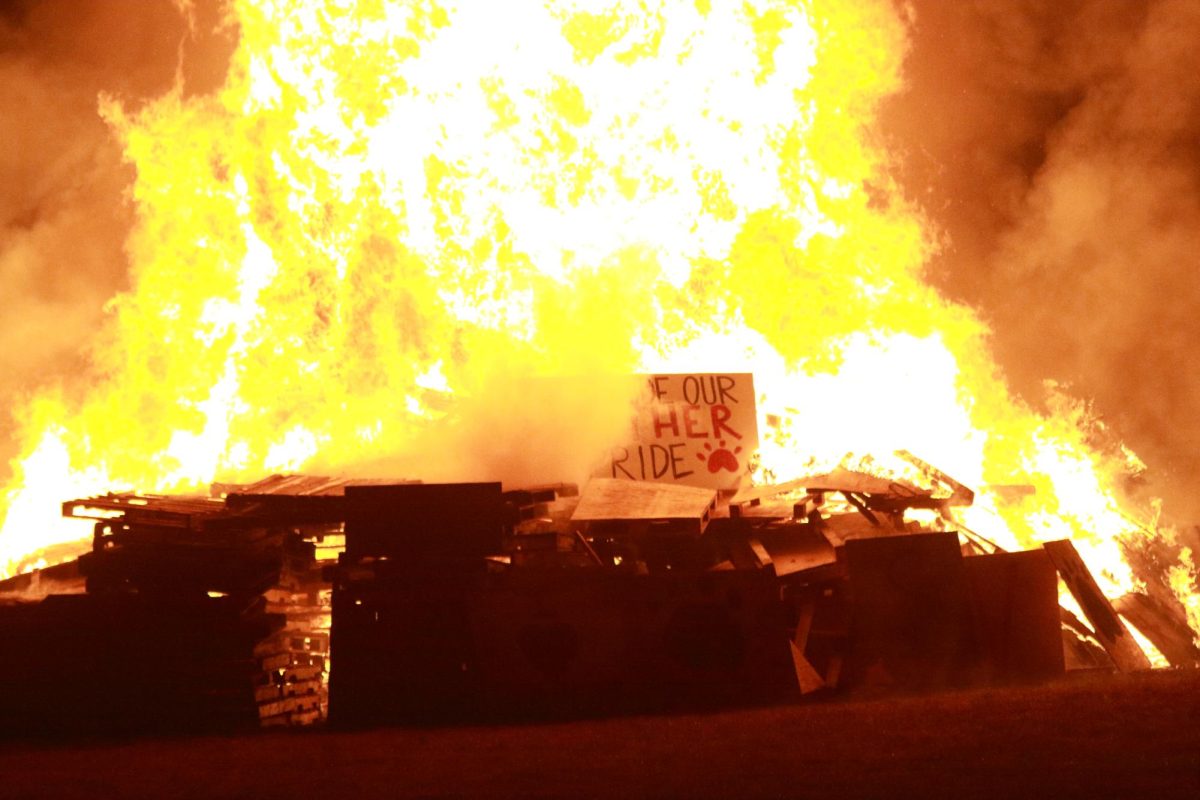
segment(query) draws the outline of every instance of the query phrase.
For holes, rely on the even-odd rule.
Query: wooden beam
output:
[[[743,487],[729,501],[730,506],[753,505],[759,504],[762,500],[803,489],[805,482],[804,478],[773,485]]]
[[[572,515],[572,521],[673,521],[688,524],[697,536],[702,533],[715,508],[717,494],[715,490],[682,485],[613,479],[593,478],[586,486]]]
[[[1094,578],[1070,540],[1059,540],[1044,543],[1044,547],[1071,593],[1076,599],[1092,627],[1098,640],[1121,672],[1151,669],[1150,661],[1127,629],[1109,601],[1100,590]]]
[[[808,639],[816,612],[816,599],[810,596],[801,602],[798,609],[798,617],[794,636],[792,641],[802,654],[806,652]]]
[[[826,492],[850,492],[861,495],[897,497],[905,500],[930,497],[932,493],[905,481],[884,479],[870,474],[837,467],[831,472],[797,480],[809,493]]]
[[[827,687],[826,682],[806,658],[793,641],[790,647],[798,685],[803,696]]]
[[[747,543],[752,551],[759,564],[760,567],[765,567],[773,564],[773,559],[760,540],[754,537],[749,537]]]
[[[1115,610],[1155,645],[1172,666],[1191,667],[1200,664],[1200,652],[1193,640],[1194,635],[1186,624],[1175,617],[1170,610],[1148,595],[1134,592],[1124,595],[1113,603]]]
[[[975,492],[959,482],[949,475],[914,455],[906,450],[898,450],[895,454],[904,459],[915,466],[928,472],[936,479],[950,487],[952,492],[948,505],[969,506],[973,504]]]

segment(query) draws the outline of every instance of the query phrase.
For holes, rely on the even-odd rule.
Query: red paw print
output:
[[[726,448],[726,440],[719,440],[717,449],[713,450],[711,444],[705,442],[704,447],[708,453],[697,453],[697,458],[702,461],[706,461],[710,473],[715,473],[722,469],[726,469],[732,472],[737,472],[739,468],[739,462],[735,454],[741,452],[741,447],[737,446],[732,452]]]

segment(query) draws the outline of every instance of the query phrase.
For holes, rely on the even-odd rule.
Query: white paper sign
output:
[[[704,373],[700,374],[663,374],[643,376],[644,390],[636,400],[630,440],[612,448],[610,457],[595,475],[606,477],[676,483],[718,489],[737,489],[748,474],[748,461],[758,446],[755,401],[752,374]]]

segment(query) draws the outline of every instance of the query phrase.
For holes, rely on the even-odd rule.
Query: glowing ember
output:
[[[530,409],[519,389],[524,376],[688,370],[754,372],[761,416],[760,478],[782,480],[844,464],[890,473],[893,451],[908,448],[981,492],[960,522],[1006,547],[1072,537],[1106,592],[1123,593],[1136,583],[1120,552],[1121,537],[1141,534],[1122,512],[1114,486],[1136,463],[1129,454],[1092,447],[1094,428],[1070,402],[1053,415],[1038,414],[1011,395],[986,346],[987,329],[971,310],[943,299],[921,276],[932,243],[920,213],[901,198],[870,135],[878,103],[899,88],[906,33],[890,2],[590,2],[366,3],[239,0],[229,7],[241,36],[223,88],[203,97],[173,92],[135,112],[107,100],[102,110],[136,169],[137,224],[128,241],[133,289],[113,300],[82,401],[40,397],[29,406],[0,538],[0,572],[30,568],[43,547],[88,536],[57,512],[62,498],[132,487],[158,492],[198,489],[211,480],[248,481],[277,470],[405,474],[431,479],[577,480],[624,422],[619,404],[578,397]],[[1193,565],[1185,560],[1170,574],[1198,632]],[[987,487],[1016,484],[1034,488],[1016,501]]]

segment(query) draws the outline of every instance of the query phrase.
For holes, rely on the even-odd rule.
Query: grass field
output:
[[[4,742],[0,751],[0,798],[292,798],[314,800],[330,797],[613,797],[1038,798],[1200,798],[1200,671],[1162,671],[1137,675],[1073,677],[1049,685],[872,699],[855,698],[699,715],[638,717],[536,725],[278,733],[106,742]]]

